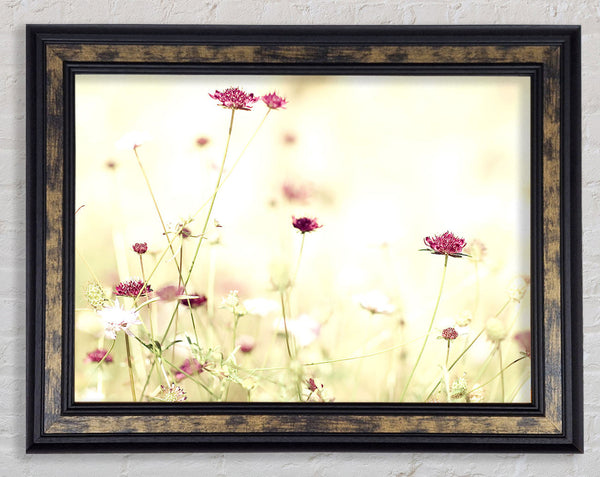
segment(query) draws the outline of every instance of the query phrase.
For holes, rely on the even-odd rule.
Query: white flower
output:
[[[508,331],[505,327],[503,323],[500,319],[494,317],[487,320],[485,328],[486,333],[489,340],[495,342],[499,342],[505,339],[507,335]]]
[[[105,308],[98,312],[104,322],[105,336],[111,339],[116,339],[117,332],[122,331],[133,337],[133,334],[129,328],[134,325],[137,325],[142,323],[138,317],[138,313],[128,310],[123,309],[120,305],[117,299],[115,299],[115,305],[111,308]]]
[[[517,276],[512,279],[508,286],[506,291],[509,297],[513,300],[520,302],[523,298],[527,291],[529,283],[529,277]]]
[[[142,145],[142,144],[150,139],[150,135],[146,132],[132,131],[123,135],[115,144],[115,148],[122,150],[133,150]]]
[[[268,299],[264,298],[256,298],[252,299],[244,300],[243,304],[249,314],[258,315],[264,317],[271,313],[276,311],[280,309],[280,304],[273,300]]]
[[[391,304],[388,297],[382,292],[378,290],[374,290],[369,292],[355,296],[354,299],[362,308],[373,314],[388,314],[395,311],[395,306]]]
[[[304,313],[296,319],[288,319],[286,320],[288,332],[294,336],[298,345],[304,347],[314,342],[319,335],[321,326],[319,322]],[[284,333],[285,331],[285,326],[283,318],[275,319],[274,326],[279,332]]]
[[[226,308],[239,317],[243,316],[247,314],[247,310],[245,309],[244,305],[240,303],[239,295],[237,290],[231,290],[227,297],[222,298],[221,308]]]

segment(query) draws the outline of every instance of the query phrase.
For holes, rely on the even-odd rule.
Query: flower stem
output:
[[[137,402],[136,397],[134,380],[132,362],[132,358],[130,348],[129,336],[125,333],[125,339],[127,359],[129,373],[130,385],[132,397],[133,402]]]
[[[296,264],[292,285],[295,285],[299,269],[301,259],[305,240],[306,233],[302,233],[302,236],[300,248],[297,261]]]
[[[509,368],[520,361],[526,358],[527,358],[527,356],[523,356],[519,358],[518,358],[503,368],[493,377],[489,380],[483,384],[479,385],[468,392],[468,394],[470,394],[475,391],[489,384]]]
[[[450,351],[451,341],[449,340],[447,340],[447,347],[445,363],[445,367],[446,369],[448,368],[448,364]]]
[[[280,298],[282,310],[282,314],[283,318],[285,334],[286,344],[287,349],[290,360],[294,359],[293,358],[293,355],[291,349],[289,339],[289,334],[287,326],[286,313],[285,308],[284,295],[282,290],[280,290]]]
[[[428,340],[438,309],[441,297],[446,275],[448,259],[448,255],[445,255],[444,267],[439,291],[435,306],[425,339],[422,346],[419,354],[407,381],[405,385],[404,389],[400,398],[400,402],[403,402],[407,390],[417,368],[422,356]]]
[[[486,328],[483,328],[478,334],[471,342],[454,361],[448,369],[448,371],[452,370],[454,366],[458,363],[467,352],[471,348],[484,332]],[[509,304],[511,300],[509,298],[505,303],[498,311],[495,316],[497,319],[500,315],[506,308]],[[437,384],[434,387],[425,400],[426,402],[431,397],[438,387],[442,380],[438,380]]]
[[[215,188],[211,200],[210,205],[199,239],[197,246],[190,264],[190,267],[187,275],[183,282],[184,291],[191,277],[194,266],[199,253],[200,248],[205,236],[216,198],[217,192],[219,189],[229,148],[231,137],[234,118],[235,109],[232,109],[225,149],[218,176]],[[179,306],[179,302],[178,301],[168,324],[162,339],[161,340],[161,344],[164,342],[173,320]]]

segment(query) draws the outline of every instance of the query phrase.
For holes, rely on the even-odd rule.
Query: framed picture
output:
[[[582,354],[580,156],[580,29],[576,26],[345,27],[221,26],[27,26],[28,203],[27,368],[28,452],[167,450],[381,450],[582,452]]]

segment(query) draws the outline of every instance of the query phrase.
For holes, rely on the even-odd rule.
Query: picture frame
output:
[[[240,451],[342,450],[346,451],[583,452],[581,219],[580,26],[281,26],[27,25],[27,452]],[[525,76],[531,79],[531,390],[531,403],[347,403],[181,403],[174,407],[160,403],[80,402],[74,398],[74,292],[75,136],[74,125],[75,79],[78,74],[259,74],[467,76]]]

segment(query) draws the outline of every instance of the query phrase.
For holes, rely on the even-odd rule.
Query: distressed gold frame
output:
[[[529,450],[582,452],[581,407],[581,306],[579,195],[579,27],[336,27],[116,27],[28,26],[28,401],[28,451],[116,449],[120,442],[144,449],[241,449],[308,448],[430,450]],[[69,107],[74,99],[69,79],[83,68],[107,68],[123,72],[150,65],[159,69],[205,66],[261,68],[352,68],[408,67],[433,74],[450,67],[457,75],[476,67],[519,72],[532,76],[533,93],[532,150],[533,203],[532,252],[538,273],[532,273],[533,331],[539,358],[534,361],[535,393],[532,405],[346,405],[304,408],[300,405],[162,407],[158,405],[81,405],[74,403],[69,387],[69,321],[72,317],[70,296],[69,220],[72,168],[68,159],[73,146]]]

